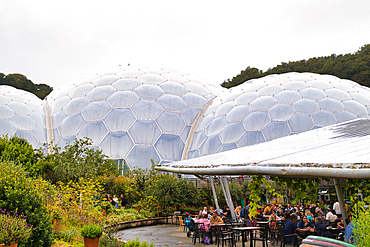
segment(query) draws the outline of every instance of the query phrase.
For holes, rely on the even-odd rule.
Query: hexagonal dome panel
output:
[[[105,137],[101,143],[100,146],[104,153],[107,155],[111,158],[115,159],[119,159],[123,157],[126,157],[128,153],[132,148],[134,144],[127,132],[121,131],[119,132],[109,132]]]
[[[100,101],[96,102],[93,102],[88,105],[81,113],[85,120],[88,121],[100,120],[104,118],[108,113],[111,109],[111,106],[105,101]]]
[[[182,116],[178,113],[166,112],[162,112],[156,121],[158,124],[163,133],[175,134],[179,135],[184,127],[185,123],[181,117]]]
[[[145,145],[135,145],[132,150],[131,150],[127,156],[126,160],[129,166],[132,168],[140,166],[140,168],[145,169],[149,169],[152,165],[150,160],[153,159],[155,163],[161,160],[158,154],[153,146]]]
[[[239,140],[237,143],[238,147],[242,147],[250,145],[254,145],[260,143],[265,142],[265,139],[261,131],[248,131],[244,133],[244,134]]]
[[[221,132],[220,135],[222,143],[227,143],[225,144],[232,143],[233,143],[239,140],[242,135],[245,131],[245,129],[242,122],[237,122],[239,123],[231,123],[226,126]]]
[[[158,138],[161,134],[161,131],[154,120],[137,120],[129,130],[129,133],[135,143],[136,144],[140,144],[153,145]]]
[[[165,111],[172,111],[179,112],[183,110],[187,105],[182,99],[181,97],[173,95],[165,94],[158,99],[158,102],[162,107]]]
[[[156,119],[158,115],[162,112],[162,108],[160,106],[156,101],[148,100],[140,100],[131,108],[134,113],[138,119]]]
[[[275,121],[271,121],[262,131],[263,134],[267,142],[268,141],[278,138],[282,136],[286,136],[290,134],[290,130],[288,125],[287,122]]]
[[[108,130],[103,122],[104,121],[97,121],[93,122],[86,122],[82,127],[78,133],[77,136],[80,140],[81,139],[85,137],[88,137],[92,139],[94,145],[99,145],[103,138],[107,135],[108,131]]]
[[[63,108],[63,112],[67,115],[73,115],[81,112],[90,102],[91,101],[87,98],[85,97],[81,97],[79,98],[73,99],[67,103],[67,105]]]
[[[155,85],[142,85],[138,87],[133,91],[142,99],[158,99],[164,92],[161,88]]]
[[[115,89],[112,87],[108,85],[107,86],[103,86],[97,87],[92,90],[86,95],[90,101],[97,101],[106,100],[109,96],[115,92]]]
[[[61,137],[72,136],[76,136],[79,130],[83,125],[85,122],[85,121],[81,115],[82,114],[75,114],[77,115],[68,116],[64,119],[58,128],[60,133]]]
[[[272,120],[282,121],[286,121],[290,119],[295,113],[295,111],[292,105],[288,104],[277,104],[272,108],[268,110],[268,112]]]
[[[117,92],[112,95],[112,96],[108,98],[108,102],[115,108],[126,108],[130,107],[139,100],[139,98],[136,93],[129,91],[120,91],[122,92]]]
[[[127,131],[134,122],[135,122],[136,118],[130,109],[112,109],[104,119],[104,121],[106,125],[110,131],[120,131],[125,130]]]
[[[184,143],[178,135],[164,134],[163,133],[156,143],[155,146],[162,160],[166,160],[170,161],[177,160],[181,160],[182,152],[184,148],[185,144]]]

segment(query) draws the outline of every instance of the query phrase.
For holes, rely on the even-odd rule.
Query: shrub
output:
[[[27,215],[27,223],[33,225],[32,235],[25,243],[18,246],[41,247],[48,247],[52,245],[52,223],[50,219],[50,215],[47,210],[46,205],[47,196],[46,195],[47,190],[51,188],[49,186],[44,180],[34,180],[26,176],[26,172],[21,167],[9,162],[0,162],[0,208],[5,208],[10,211],[17,211],[19,215]]]
[[[13,211],[7,212],[5,208],[4,210],[0,210],[0,225],[3,229],[0,229],[0,243],[7,245],[13,245],[11,244],[21,243],[28,239],[32,234],[32,226],[26,222],[26,216],[22,215],[18,215],[18,213]]]
[[[145,241],[141,242],[140,243],[139,238],[135,238],[134,240],[129,239],[125,245],[125,247],[154,247],[154,244],[152,243],[149,244],[149,243]]]
[[[99,247],[121,247],[125,246],[123,242],[119,241],[118,239],[113,237],[106,234],[103,234],[101,238],[100,239],[99,243]]]
[[[101,225],[93,224],[88,224],[84,226],[83,226],[80,231],[82,237],[91,238],[101,237],[104,230],[104,229]]]
[[[56,240],[57,239],[59,239],[63,241],[68,243],[72,243],[75,239],[76,241],[76,237],[78,237],[79,231],[74,227],[70,227],[72,228],[64,229],[66,230],[56,231],[54,232]]]

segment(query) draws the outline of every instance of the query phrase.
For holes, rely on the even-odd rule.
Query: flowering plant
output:
[[[27,223],[26,219],[27,217],[23,215],[18,215],[17,211],[11,211],[7,214],[6,209],[0,209],[0,243],[6,245],[11,245],[16,243],[20,243],[28,239],[32,234],[32,225]]]

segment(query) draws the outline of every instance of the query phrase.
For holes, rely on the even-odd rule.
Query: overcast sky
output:
[[[61,85],[77,77],[92,73],[116,65],[133,65],[173,69],[220,84],[225,80],[236,75],[249,66],[264,70],[285,62],[307,59],[313,57],[356,52],[363,45],[370,43],[370,0],[303,0],[215,1],[174,1],[149,0],[113,1],[93,1],[65,0],[61,1],[33,0],[0,0],[0,72],[5,74],[14,73],[24,74],[35,83],[45,83],[54,87]]]

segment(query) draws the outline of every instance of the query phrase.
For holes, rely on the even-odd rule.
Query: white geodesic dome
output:
[[[222,93],[214,99],[212,103],[203,114],[195,132],[189,152],[188,158],[193,158],[251,145],[302,132],[358,118],[369,116],[370,108],[370,93],[369,88],[363,87],[353,81],[340,79],[334,76],[309,73],[286,73],[288,74],[272,75],[249,81]]]
[[[0,86],[0,136],[8,135],[8,137],[17,136],[27,139],[34,148],[42,147],[43,144],[47,142],[47,137],[45,117],[42,101],[38,97],[31,93],[8,86]]]
[[[150,159],[162,164],[188,158],[193,158],[268,141],[281,137],[307,131],[345,121],[369,116],[370,108],[370,90],[350,80],[343,80],[333,76],[308,73],[290,73],[278,75],[272,75],[249,81],[228,90],[176,71],[171,70],[118,66],[90,75],[76,79],[57,88],[43,101],[32,94],[9,86],[0,86],[0,134],[4,135],[25,137],[35,149],[52,140],[57,146],[63,147],[76,138],[88,137],[92,139],[94,148],[101,150],[112,159],[125,160],[130,167],[148,168],[151,164]]]
[[[151,164],[150,159],[164,163],[181,159],[185,144],[191,127],[198,114],[207,103],[217,95],[221,93],[222,89],[219,85],[212,85],[206,82],[172,70],[126,67],[119,66],[93,75],[77,79],[53,91],[47,98],[53,125],[53,134],[55,144],[62,147],[69,142],[73,142],[75,138],[90,137],[93,141],[95,148],[100,149],[112,159],[124,159],[130,167],[138,166],[142,168],[148,168]]]

